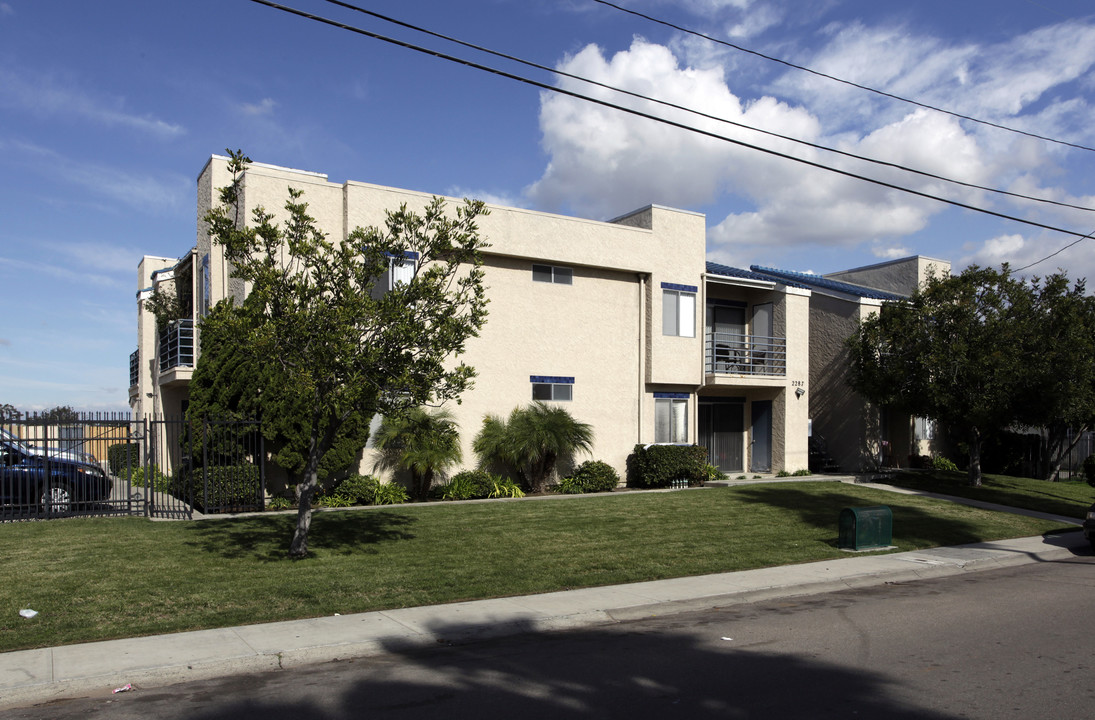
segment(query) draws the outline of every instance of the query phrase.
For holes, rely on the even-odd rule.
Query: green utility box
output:
[[[842,510],[839,519],[839,542],[838,547],[842,549],[863,550],[885,548],[892,545],[892,510],[887,506],[871,506],[867,507],[850,507]]]

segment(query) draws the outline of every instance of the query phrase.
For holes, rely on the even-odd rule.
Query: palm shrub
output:
[[[473,442],[473,447],[483,465],[497,463],[515,470],[529,491],[535,493],[543,492],[560,459],[569,459],[579,451],[590,452],[592,448],[593,432],[590,425],[576,420],[566,409],[541,402],[534,402],[527,406],[515,408],[506,419],[491,415],[485,416],[483,426]]]
[[[410,471],[412,478],[412,490],[417,500],[426,500],[435,475],[447,468],[459,463],[462,458],[458,430],[451,413],[445,409],[427,411],[421,408],[413,408],[397,416],[385,417],[377,432],[375,445],[381,452],[380,466],[391,469],[402,468]]]

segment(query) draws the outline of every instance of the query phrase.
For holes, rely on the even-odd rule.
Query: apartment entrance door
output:
[[[744,469],[744,399],[713,399],[706,401],[701,398],[699,405],[699,443],[708,448],[708,463],[727,473],[741,473]]]
[[[752,449],[750,467],[750,472],[770,472],[772,464],[772,403],[769,399],[765,401],[755,401],[751,403],[752,417]]]

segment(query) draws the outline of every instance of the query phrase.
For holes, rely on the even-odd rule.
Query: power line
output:
[[[1013,192],[954,179],[899,164],[864,156],[796,138],[713,115],[684,106],[624,89],[530,61],[399,20],[340,0],[325,0],[330,4],[352,10],[389,23],[497,57],[632,97],[689,113],[701,117],[835,154],[974,189],[1003,195],[1014,198],[1053,205],[1066,208],[1095,212],[1095,208],[1087,207]]]
[[[255,3],[417,52],[516,81],[538,88],[589,102],[705,136],[834,173],[913,195],[1024,224],[1075,236],[1085,237],[1078,232],[982,208],[826,165],[732,138],[623,106],[551,85],[495,68],[419,46],[267,0],[250,0]]]
[[[592,0],[600,4],[697,37],[795,69],[872,93],[965,120],[1033,138],[1078,149],[1095,152],[1095,148],[1071,142],[1056,139],[955,112],[904,97],[834,76],[735,44],[616,4],[605,0]]]
[[[1015,272],[1020,272],[1039,264],[1056,256],[1068,249],[1078,244],[1084,240],[1089,239],[1095,236],[1095,230],[1052,253],[1036,261],[1022,267],[1015,269]]]

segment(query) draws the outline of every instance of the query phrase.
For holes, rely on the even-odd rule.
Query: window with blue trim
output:
[[[655,392],[655,443],[688,443],[688,393]]]
[[[529,376],[532,384],[532,400],[564,402],[573,400],[573,393],[574,377],[549,376]]]
[[[663,319],[663,336],[695,337],[695,312],[698,287],[661,282],[663,297],[662,311]]]

